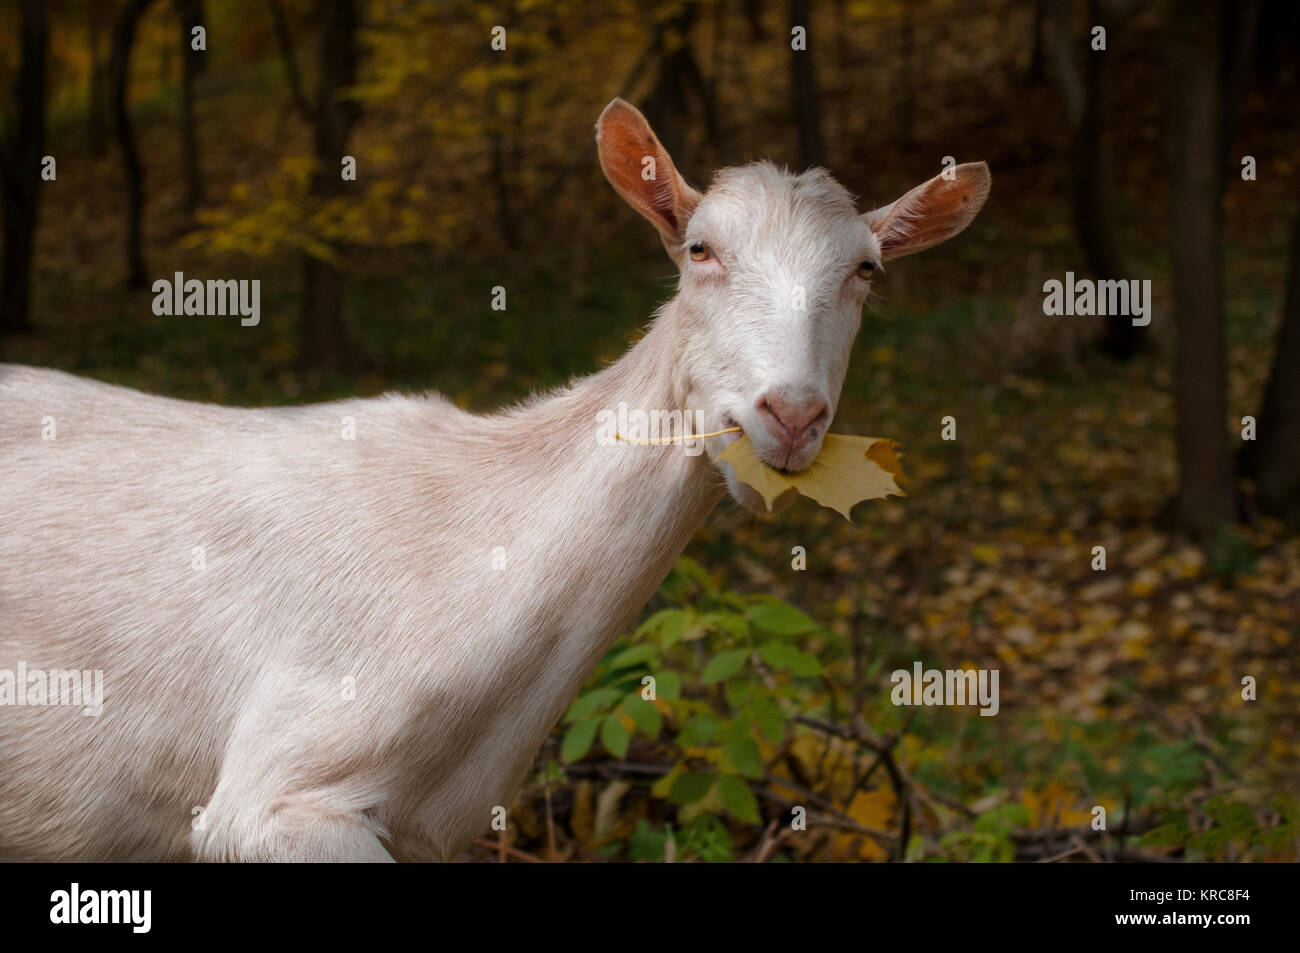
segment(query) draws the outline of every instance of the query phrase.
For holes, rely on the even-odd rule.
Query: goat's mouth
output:
[[[721,417],[721,425],[719,429],[733,432],[723,433],[719,435],[723,449],[746,435],[744,429],[731,414],[725,413]]]
[[[811,446],[798,447],[790,445],[772,444],[766,440],[753,442],[756,456],[768,468],[787,476],[794,476],[805,471],[812,465],[820,448]]]
[[[786,454],[784,465],[777,465],[760,456],[764,463],[772,469],[786,476],[793,477],[807,470],[812,461],[797,467],[790,465],[790,454]]]
[[[805,459],[801,459],[808,455],[791,447],[782,447],[770,448],[762,447],[751,439],[755,453],[764,465],[785,475],[795,475],[807,469],[813,461],[815,454]],[[744,428],[732,414],[725,413],[720,416],[720,430],[734,431],[720,434],[721,446],[719,453],[744,436],[749,436]]]
[[[786,476],[795,476],[806,471],[814,462],[820,450],[820,444],[797,449],[791,446],[778,446],[766,449],[756,449],[758,457],[768,467]]]

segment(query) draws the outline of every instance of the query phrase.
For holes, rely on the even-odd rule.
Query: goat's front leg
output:
[[[203,812],[201,825],[190,835],[195,858],[199,861],[272,862],[394,862],[380,840],[381,826],[361,813],[341,813],[318,798],[303,796],[282,797],[269,804],[258,804],[223,796],[218,788],[218,794]]]

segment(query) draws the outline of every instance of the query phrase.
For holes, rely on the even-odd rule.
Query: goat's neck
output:
[[[445,857],[482,827],[487,805],[510,803],[538,748],[612,642],[630,626],[723,492],[723,482],[705,453],[689,457],[681,446],[601,446],[599,413],[625,402],[631,410],[685,410],[674,374],[679,352],[668,308],[645,337],[614,365],[548,398],[479,422],[464,446],[473,463],[473,484],[452,508],[480,554],[499,544],[505,551],[504,573],[461,567],[464,590],[473,597],[451,607],[464,613],[455,630],[477,633],[448,666],[439,669],[413,738],[412,775],[404,786],[420,804],[414,837],[432,843],[433,856]],[[405,810],[400,803],[390,813],[400,822]]]
[[[597,446],[598,413],[603,410],[617,412],[620,402],[632,410],[681,410],[688,421],[677,370],[680,350],[673,306],[670,302],[646,336],[612,367],[579,382],[557,397],[524,410],[515,420],[534,433],[554,440],[536,477],[555,495],[553,505],[569,509],[548,520],[541,537],[564,536],[554,544],[554,572],[582,584],[609,587],[608,599],[581,600],[594,615],[591,625],[608,631],[609,640],[631,621],[654,592],[695,531],[724,494],[723,483],[706,454],[688,455],[682,446]]]

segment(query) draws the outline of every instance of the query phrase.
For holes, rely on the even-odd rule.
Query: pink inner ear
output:
[[[920,198],[921,206],[919,214],[927,218],[932,216],[946,218],[963,214],[973,200],[977,184],[972,176],[960,172],[954,180],[939,179],[935,186],[928,189]]]
[[[677,174],[670,158],[640,114],[629,107],[612,111],[604,117],[600,127],[600,156],[606,175],[619,193],[662,229],[678,235],[683,225],[681,213],[689,213],[692,204],[677,188]],[[653,181],[642,178],[643,162],[646,155],[654,158],[656,176]]]
[[[987,194],[987,179],[967,167],[958,169],[955,178],[950,180],[938,176],[909,193],[897,202],[878,232],[883,257],[889,258],[922,250],[950,238],[966,227],[981,207]]]
[[[683,224],[677,219],[675,197],[671,184],[661,180],[652,184],[656,187],[651,190],[653,197],[653,208],[655,212],[663,217],[671,230],[675,233],[681,232]]]
[[[606,170],[614,185],[646,211],[663,218],[670,227],[675,228],[672,190],[664,173],[672,166],[664,161],[666,157],[653,135],[648,135],[620,117],[607,132],[611,146],[607,156]],[[654,157],[656,176],[654,180],[642,179],[643,161],[646,156]]]

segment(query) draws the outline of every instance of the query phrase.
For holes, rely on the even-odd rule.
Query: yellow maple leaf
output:
[[[834,434],[828,434],[817,457],[808,468],[798,474],[785,474],[766,465],[758,456],[747,436],[743,436],[726,448],[720,456],[734,467],[737,477],[761,495],[770,511],[774,501],[791,488],[824,506],[835,510],[851,521],[850,511],[855,504],[864,500],[885,498],[890,495],[905,496],[895,480],[903,477],[898,457],[898,445],[892,440]]]
[[[857,791],[845,811],[850,818],[862,825],[878,831],[890,832],[898,801],[893,791],[886,788],[870,792]],[[864,860],[882,861],[888,859],[888,852],[873,837],[855,832],[845,832],[835,834],[834,841],[836,854],[841,857],[854,856]]]
[[[1043,827],[1060,825],[1069,826],[1086,824],[1092,821],[1093,815],[1090,809],[1083,809],[1069,789],[1058,782],[1052,781],[1040,790],[1027,789],[1022,792],[1021,803],[1029,812],[1031,820],[1031,827]],[[1108,805],[1107,810],[1113,809]]]

